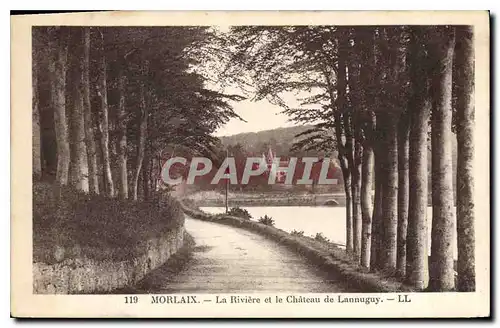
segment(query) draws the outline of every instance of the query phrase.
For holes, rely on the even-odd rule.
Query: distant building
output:
[[[287,173],[287,168],[289,164],[289,160],[288,159],[286,160],[280,160],[278,167],[276,169],[276,183],[284,183],[286,179]],[[270,173],[274,164],[274,161],[276,157],[276,155],[273,151],[271,147],[269,147],[267,154],[263,153],[262,156],[262,165],[267,165],[267,170],[266,168],[267,173]]]

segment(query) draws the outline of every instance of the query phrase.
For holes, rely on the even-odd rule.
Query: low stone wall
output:
[[[308,237],[302,236],[295,236],[274,227],[265,225],[261,223],[236,217],[225,215],[212,215],[189,207],[185,204],[182,204],[184,212],[193,218],[197,219],[229,225],[249,230],[264,236],[286,246],[295,252],[303,256],[309,261],[332,275],[332,277],[341,281],[354,291],[371,292],[410,292],[415,291],[410,287],[405,285],[395,279],[385,277],[378,273],[368,272],[364,269],[354,264],[345,254],[344,250],[334,246],[325,244]]]
[[[89,293],[104,293],[136,283],[152,270],[162,265],[183,246],[185,230],[183,226],[168,231],[164,236],[145,241],[145,245],[130,253],[138,255],[129,260],[116,262],[109,260],[99,261],[86,258],[68,258],[54,264],[49,264],[37,262],[33,263],[33,293],[38,294],[66,294]]]
[[[244,199],[230,199],[229,203],[231,207],[256,206],[341,206],[345,205],[345,202],[342,203],[336,200],[330,200],[324,201],[311,198],[302,197],[304,198],[296,197],[281,198],[275,197],[277,198],[266,198],[254,199],[250,198]],[[208,207],[217,206],[225,206],[225,199],[202,199],[204,200],[195,201],[197,205],[202,207],[204,206]]]

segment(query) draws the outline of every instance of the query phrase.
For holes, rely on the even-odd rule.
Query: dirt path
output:
[[[329,282],[326,275],[309,264],[305,260],[283,246],[246,230],[214,223],[202,221],[186,217],[186,229],[196,242],[192,253],[186,261],[180,261],[182,268],[176,272],[166,266],[154,271],[148,276],[143,284],[149,293],[204,293],[299,292],[305,293],[310,292],[341,292],[346,291],[341,284]]]

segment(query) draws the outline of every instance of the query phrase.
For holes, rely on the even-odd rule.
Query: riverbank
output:
[[[185,213],[196,219],[228,225],[248,230],[268,238],[286,246],[293,251],[302,256],[311,263],[332,275],[333,278],[341,281],[348,285],[349,290],[361,292],[391,292],[414,291],[410,287],[405,285],[400,281],[395,278],[383,275],[382,273],[368,272],[354,263],[345,253],[345,251],[333,244],[318,241],[310,237],[304,236],[293,235],[277,228],[254,221],[226,215],[212,215],[201,211],[190,206],[182,201],[182,206]]]
[[[243,206],[345,206],[345,196],[342,194],[324,194],[300,193],[274,192],[258,192],[254,193],[242,192],[228,192],[228,203],[230,207]],[[225,206],[226,200],[225,193],[216,191],[198,191],[185,197],[198,207],[211,206]]]

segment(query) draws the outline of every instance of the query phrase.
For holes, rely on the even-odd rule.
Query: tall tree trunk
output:
[[[432,195],[433,210],[432,221],[432,233],[430,275],[429,288],[434,291],[448,291],[454,289],[453,250],[453,232],[454,228],[453,211],[454,202],[453,197],[452,164],[452,133],[451,129],[452,119],[451,101],[452,97],[452,67],[455,38],[453,28],[445,26],[436,28],[438,35],[434,40],[431,51],[431,57],[436,69],[433,73],[432,90],[433,94],[432,99]]]
[[[119,81],[119,85],[120,95],[118,119],[119,133],[118,155],[119,175],[119,192],[120,198],[124,199],[128,199],[128,182],[127,159],[127,124],[126,117],[127,115],[125,105],[126,81],[125,75],[121,75]]]
[[[362,218],[361,195],[361,191],[362,183],[361,179],[362,171],[362,161],[363,151],[359,137],[355,137],[354,145],[352,175],[352,188],[353,210],[353,257],[356,262],[360,261],[361,252],[362,230]],[[359,126],[354,128],[359,130]],[[356,135],[360,134],[360,132],[354,134]]]
[[[375,158],[374,160],[375,164],[375,191],[374,204],[372,218],[372,235],[370,255],[370,269],[379,269],[380,267],[381,249],[383,240],[382,229],[382,222],[383,214],[382,210],[383,192],[383,161],[381,148],[383,140],[379,140],[378,144],[374,143],[373,147]],[[380,135],[380,131],[376,131],[377,135]]]
[[[353,251],[353,231],[352,208],[352,197],[351,178],[351,174],[345,157],[341,157],[343,158],[339,158],[341,164],[341,168],[343,175],[345,196],[346,202],[346,252],[351,255]]]
[[[410,133],[409,158],[409,184],[411,187],[409,190],[409,206],[408,217],[407,240],[406,278],[408,283],[418,289],[423,289],[425,285],[426,268],[428,259],[427,253],[428,245],[428,229],[427,218],[428,196],[428,180],[427,149],[428,126],[431,105],[426,90],[422,90],[418,88],[413,92],[421,92],[421,97],[412,109],[412,113]]]
[[[362,220],[362,231],[361,254],[361,265],[366,268],[370,267],[370,257],[372,234],[372,195],[374,171],[374,154],[373,149],[369,143],[369,141],[366,141],[363,148],[362,171],[361,198]]]
[[[355,157],[362,156],[360,147],[358,155],[355,147],[359,147],[359,142],[356,142],[354,136],[352,128],[353,124],[352,115],[345,113],[343,115],[343,126],[346,140],[345,147],[345,155],[347,159],[348,166],[351,172],[351,191],[352,213],[352,238],[353,248],[352,255],[354,260],[358,262],[360,258],[361,234],[361,215],[360,192],[361,173],[360,170],[361,168],[360,161]]]
[[[79,56],[72,55],[70,60],[71,66],[71,74],[70,78],[71,88],[71,96],[70,98],[72,102],[70,131],[71,145],[70,179],[72,184],[76,189],[87,193],[89,192],[87,151],[85,141],[85,131],[83,109],[83,100],[81,91],[82,79],[81,61]]]
[[[348,97],[352,108],[346,116],[350,118],[350,122],[345,120],[343,124],[350,124],[345,128],[346,134],[346,145],[349,150],[349,157],[352,153],[352,160],[350,167],[352,174],[352,189],[353,211],[353,260],[359,264],[361,255],[362,227],[361,190],[362,160],[363,153],[362,142],[362,138],[361,119],[364,101],[363,93],[360,89],[360,63],[356,58],[363,52],[362,41],[362,33],[358,32],[356,28],[349,28],[349,38],[355,41],[349,47],[349,56],[355,60],[349,60],[348,73]],[[348,148],[352,147],[352,151]]]
[[[50,44],[49,48],[52,53],[51,59],[49,62],[49,68],[51,84],[52,104],[54,111],[54,119],[56,139],[57,155],[57,163],[56,180],[59,185],[67,185],[69,177],[70,151],[68,132],[68,124],[66,116],[66,102],[65,97],[67,54],[68,49],[64,39],[62,31],[59,27],[51,27]]]
[[[353,250],[353,233],[352,198],[351,175],[349,164],[352,163],[352,145],[349,148],[347,138],[344,146],[342,135],[346,132],[345,130],[346,126],[342,123],[341,115],[346,115],[346,90],[347,86],[346,67],[346,51],[347,47],[345,38],[341,37],[347,32],[343,29],[340,30],[339,45],[338,67],[337,82],[337,95],[336,99],[337,107],[337,111],[335,115],[335,127],[336,139],[339,151],[338,156],[343,174],[344,186],[346,201],[346,254],[352,254]],[[344,116],[344,123],[346,120]]]
[[[406,270],[406,249],[407,233],[408,217],[409,195],[409,118],[407,113],[403,113],[400,119],[398,129],[398,218],[397,249],[397,271],[399,276],[404,277]]]
[[[387,124],[385,131],[386,137],[385,144],[386,148],[384,150],[386,154],[384,160],[382,186],[384,196],[382,200],[382,205],[383,217],[381,222],[382,226],[382,239],[380,265],[381,268],[390,272],[396,268],[397,252],[397,226],[398,220],[397,211],[398,183],[397,126],[397,118],[392,114],[383,117],[384,124]]]
[[[462,291],[475,291],[475,240],[474,217],[474,202],[473,198],[474,186],[473,164],[474,156],[474,58],[473,32],[472,28],[459,26],[457,30],[457,43],[455,49],[455,57],[457,69],[456,85],[457,91],[456,129],[457,133],[457,156],[458,160],[457,167],[457,228],[458,260],[457,267],[458,275],[457,290]]]
[[[32,115],[32,141],[33,167],[32,171],[33,175],[33,179],[39,179],[42,173],[41,160],[41,142],[40,119],[38,87],[38,58],[36,57],[38,49],[33,49],[32,56],[32,106],[33,110]]]
[[[140,100],[141,114],[140,118],[139,127],[139,140],[137,158],[132,189],[133,197],[134,201],[138,199],[138,188],[139,176],[142,168],[145,152],[145,144],[146,142],[148,110],[146,105],[145,96],[145,87],[141,83]]]
[[[97,150],[95,138],[94,127],[92,116],[90,97],[90,80],[89,76],[90,64],[90,28],[84,27],[84,34],[83,69],[82,76],[83,80],[82,84],[83,96],[83,109],[84,117],[85,139],[86,144],[88,165],[89,185],[89,191],[95,194],[99,194],[98,170],[97,165]]]
[[[114,183],[112,178],[110,154],[109,149],[109,116],[108,111],[107,88],[107,77],[106,72],[107,66],[104,45],[104,37],[101,30],[101,34],[102,42],[100,64],[100,88],[99,93],[101,101],[101,109],[100,118],[98,122],[101,136],[101,143],[103,166],[103,173],[105,181],[106,191],[107,195],[114,198],[115,192]]]
[[[428,181],[427,148],[428,128],[431,106],[429,94],[429,83],[428,60],[425,53],[425,49],[422,45],[426,41],[420,36],[424,34],[423,27],[413,27],[409,53],[412,57],[410,59],[410,74],[411,98],[409,103],[410,123],[409,148],[409,189],[409,202],[406,257],[406,280],[408,284],[420,290],[425,287],[426,264],[428,260],[427,254],[428,242],[427,210],[428,204]]]
[[[360,265],[366,268],[370,268],[372,235],[372,222],[374,174],[374,151],[373,147],[376,125],[376,117],[372,106],[368,105],[374,102],[373,90],[367,91],[371,85],[372,75],[371,73],[375,66],[375,59],[373,45],[374,28],[370,27],[366,27],[359,30],[357,34],[357,49],[356,53],[360,54],[359,84],[358,89],[363,91],[358,93],[359,102],[362,108],[358,115],[363,115],[363,119],[358,119],[358,122],[362,125],[363,129],[359,129],[357,136],[358,140],[363,140],[362,170],[361,185],[361,193],[360,197],[362,218],[361,247]]]

